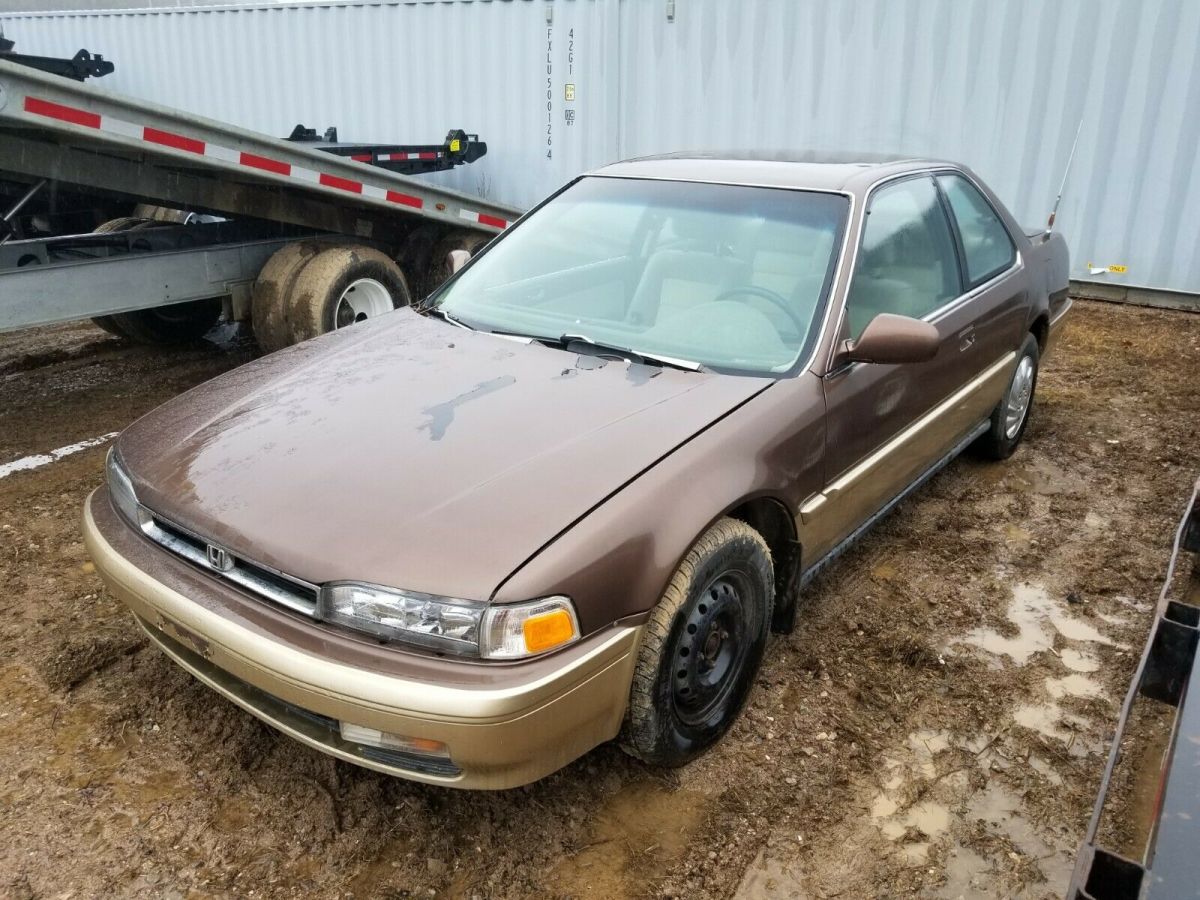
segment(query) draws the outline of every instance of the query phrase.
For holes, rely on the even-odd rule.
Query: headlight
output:
[[[578,623],[571,602],[566,597],[553,597],[522,604],[491,606],[483,603],[354,583],[330,583],[323,588],[320,615],[321,619],[386,639],[411,643],[458,654],[493,659],[515,659],[540,654],[572,642],[579,637]]]
[[[109,451],[106,462],[108,489],[114,507],[133,527],[141,527],[140,508],[131,480],[125,470],[115,449]]]

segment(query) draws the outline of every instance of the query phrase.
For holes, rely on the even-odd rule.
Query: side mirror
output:
[[[936,354],[940,344],[940,335],[935,326],[921,320],[889,313],[881,313],[874,317],[866,326],[859,338],[845,343],[842,357],[843,361],[885,364],[916,363],[931,360]]]
[[[455,274],[464,267],[471,258],[471,253],[466,250],[460,249],[450,250],[447,256],[447,264],[450,270],[451,275]]]

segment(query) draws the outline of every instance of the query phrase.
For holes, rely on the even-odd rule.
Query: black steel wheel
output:
[[[727,518],[719,521],[697,541],[673,577],[659,605],[653,610],[640,648],[621,745],[633,755],[656,765],[679,766],[702,753],[724,734],[739,714],[761,663],[769,632],[774,594],[773,568],[770,552],[761,535],[744,522]]]

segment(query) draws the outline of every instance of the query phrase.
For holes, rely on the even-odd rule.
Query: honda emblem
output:
[[[210,566],[214,569],[221,572],[228,572],[234,567],[234,560],[230,552],[223,548],[215,545],[209,544],[207,547],[207,559]]]

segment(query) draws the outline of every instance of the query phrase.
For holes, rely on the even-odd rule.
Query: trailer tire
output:
[[[96,227],[92,233],[97,234],[114,233],[132,230],[139,230],[151,224],[153,220],[148,218],[137,216],[125,216],[107,221]]]
[[[155,224],[153,218],[136,215],[115,218],[102,223],[93,230],[93,234],[105,234],[139,230]],[[107,315],[92,318],[93,323],[105,331],[117,337],[133,340],[140,340],[126,331],[115,315]],[[135,211],[141,208],[140,205]]]
[[[220,318],[222,309],[220,297],[196,300],[107,316],[118,335],[138,343],[159,345],[188,343],[199,339],[215,326]]]
[[[492,234],[461,230],[457,230],[449,233],[435,244],[430,258],[427,276],[427,294],[443,284],[452,274],[448,259],[449,253],[454,250],[465,250],[473,256],[493,238]]]
[[[289,326],[291,342],[297,343],[410,304],[411,298],[406,278],[398,265],[381,251],[361,246],[339,246],[324,250],[306,262],[297,274],[287,300]]]
[[[286,245],[275,252],[260,271],[253,285],[251,297],[251,324],[256,339],[263,352],[273,352],[291,344],[290,320],[288,299],[300,270],[326,246],[314,241],[297,241]]]

